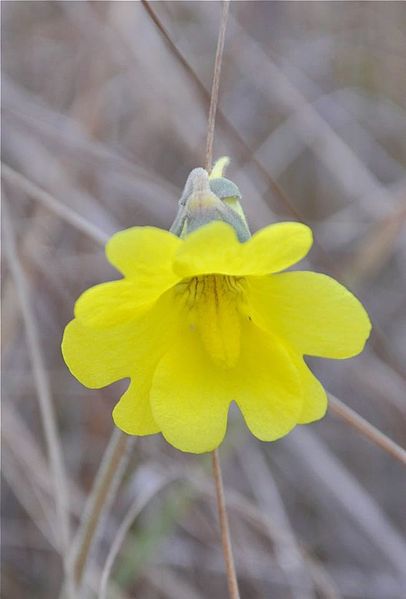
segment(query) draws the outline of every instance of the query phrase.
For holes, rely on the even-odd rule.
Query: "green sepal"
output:
[[[193,231],[213,221],[219,220],[228,223],[235,229],[239,241],[243,242],[251,237],[246,219],[240,203],[241,194],[237,186],[231,180],[221,177],[209,179],[208,172],[201,168],[196,168],[190,173],[180,199],[178,213],[170,231],[182,238]]]

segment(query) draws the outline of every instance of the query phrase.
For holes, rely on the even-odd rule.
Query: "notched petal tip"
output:
[[[244,245],[244,252],[247,263],[251,264],[251,274],[256,275],[262,275],[275,273],[285,269],[303,259],[311,248],[313,241],[313,235],[310,227],[301,223],[289,222],[283,222],[270,225],[256,232]]]
[[[153,417],[149,401],[149,395],[147,390],[135,380],[131,380],[130,384],[126,392],[122,396],[114,408],[112,413],[113,421],[117,427],[128,435],[137,436],[142,436],[155,434],[160,432],[160,429]]]
[[[190,438],[183,437],[181,438],[172,434],[166,430],[162,430],[162,434],[165,440],[176,449],[185,453],[198,454],[210,453],[219,447],[223,442],[226,434],[227,426],[227,421],[226,423],[222,437],[214,441],[210,439],[210,435],[208,438],[201,436],[194,436]]]
[[[245,324],[242,334],[242,350],[240,364],[234,375],[234,397],[248,427],[254,436],[263,441],[273,441],[287,434],[297,423],[303,406],[303,395],[296,366],[288,350],[279,340],[251,322]]]
[[[65,326],[61,344],[61,351],[63,359],[70,373],[83,385],[88,388],[93,389],[101,388],[107,384],[104,380],[95,375],[94,370],[89,370],[85,367],[82,367],[82,362],[81,357],[83,350],[81,342],[80,326],[77,320],[73,319]]]
[[[306,424],[317,421],[325,416],[328,406],[327,394],[322,384],[313,373],[301,356],[293,355],[299,376],[303,394],[303,406],[298,420],[298,424]]]
[[[114,328],[108,331],[89,328],[82,325],[77,319],[72,319],[65,328],[61,346],[63,358],[70,371],[76,379],[88,388],[100,388],[127,377],[131,367],[131,357],[128,352],[132,342],[122,329]]]
[[[330,323],[325,328],[325,337],[330,339],[331,346],[335,343],[335,348],[332,348],[330,355],[321,355],[321,357],[330,357],[336,359],[348,359],[357,356],[363,351],[371,333],[372,325],[370,318],[366,309],[355,294],[334,279],[326,275],[318,275],[325,278],[325,295],[330,292],[330,288],[335,287],[335,295],[336,307],[332,301],[331,306],[323,308],[331,315]],[[311,353],[307,352],[310,355],[320,356],[318,352]]]
[[[360,302],[349,290],[332,278],[325,274],[303,271],[277,273],[277,274],[252,281],[248,288],[249,302],[256,319],[268,330],[272,331],[285,340],[300,354],[335,359],[346,359],[359,354],[363,349],[371,331],[371,325],[367,312]]]
[[[216,273],[229,274],[233,274],[241,268],[240,251],[241,245],[237,238],[236,230],[229,224],[221,221],[214,221],[192,232],[187,236],[178,249],[174,257],[173,267],[175,272],[180,276],[187,277],[202,274],[211,274]]]
[[[138,226],[120,231],[114,234],[107,243],[105,250],[108,261],[123,274],[129,278],[133,278],[142,275],[148,270],[151,276],[155,272],[161,272],[170,270],[171,259],[181,241],[177,236],[170,232],[156,227],[144,226]]]
[[[136,317],[141,312],[141,308],[135,301],[137,297],[131,284],[124,279],[100,284],[90,288],[83,292],[76,302],[74,309],[75,318],[85,326],[92,328],[107,328],[125,323]]]
[[[229,391],[229,378],[213,364],[196,334],[189,330],[184,330],[181,337],[165,355],[159,363],[153,377],[150,399],[153,416],[160,427],[164,438],[172,445],[182,451],[192,453],[203,453],[211,451],[221,444],[226,432],[228,412],[231,399]]]

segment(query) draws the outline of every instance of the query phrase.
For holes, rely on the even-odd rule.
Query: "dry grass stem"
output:
[[[75,597],[73,573],[67,557],[68,548],[70,543],[69,498],[65,469],[62,456],[62,452],[51,392],[36,326],[36,318],[31,308],[28,286],[18,258],[12,222],[8,211],[8,207],[3,194],[2,216],[3,220],[3,236],[4,248],[10,270],[16,287],[23,318],[32,368],[37,390],[37,395],[47,447],[48,458],[52,472],[57,512],[57,524],[59,528],[59,550],[63,561],[67,585],[67,591],[70,599]]]
[[[108,239],[107,235],[97,227],[76,212],[60,202],[57,201],[53,196],[30,181],[25,177],[7,165],[2,162],[1,169],[1,175],[10,183],[16,185],[29,196],[39,201],[47,208],[59,216],[63,220],[67,222],[80,231],[98,243],[104,245]]]
[[[329,394],[330,407],[331,411],[363,436],[382,449],[390,455],[404,464],[406,464],[406,450],[404,449],[382,432],[371,424],[356,412],[347,406],[340,400],[333,395]]]
[[[404,564],[406,560],[406,544],[401,534],[392,524],[382,511],[379,505],[352,474],[317,436],[303,429],[295,432],[284,443],[285,447],[293,452],[295,456],[312,474],[318,482],[328,490],[349,516],[375,545],[388,559],[401,577],[401,580],[405,578]]]
[[[85,574],[85,570],[88,558],[104,516],[115,496],[124,474],[130,449],[132,445],[132,439],[115,428],[103,456],[92,490],[88,498],[80,525],[73,542],[71,560],[74,565],[75,581],[79,588]]]
[[[253,446],[248,454],[243,447],[239,453],[240,463],[244,473],[249,482],[259,510],[270,515],[274,524],[273,542],[276,559],[281,569],[285,572],[287,583],[290,587],[292,596],[296,599],[310,599],[315,597],[311,579],[307,570],[307,566],[292,528],[281,496],[270,469],[262,453]]]
[[[270,550],[283,539],[284,543],[289,532],[282,523],[269,514],[269,505],[264,509],[258,506],[237,491],[227,488],[227,504],[230,510],[250,524],[260,533],[265,535],[271,541]],[[299,550],[306,567],[312,578],[315,587],[327,597],[330,599],[339,599],[339,593],[336,589],[333,581],[326,570],[321,563],[317,562],[306,549],[298,545]],[[211,499],[213,496],[211,481],[201,474],[197,476],[195,471],[190,468],[185,472],[174,469],[173,474],[190,482],[202,494]],[[289,580],[288,586],[294,586],[293,581]],[[295,585],[295,589],[302,588]],[[244,451],[248,450],[245,446]]]
[[[137,517],[144,508],[157,493],[175,479],[173,478],[164,477],[154,482],[144,493],[138,496],[128,510],[115,534],[112,542],[102,571],[102,575],[100,581],[99,599],[106,599],[107,595],[108,583],[113,566],[116,558],[132,525]]]

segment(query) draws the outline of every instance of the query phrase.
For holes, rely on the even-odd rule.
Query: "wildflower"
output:
[[[154,227],[134,227],[115,234],[106,245],[106,257],[123,275],[122,279],[98,285],[84,292],[75,305],[75,318],[66,327],[62,345],[64,358],[73,375],[87,387],[99,388],[123,378],[130,378],[130,385],[113,410],[114,423],[130,435],[148,435],[161,432],[169,443],[181,450],[196,453],[213,450],[223,441],[230,403],[235,400],[252,434],[265,442],[285,436],[295,425],[319,420],[325,413],[327,405],[326,393],[303,359],[304,355],[341,359],[356,355],[361,351],[370,331],[370,322],[362,305],[347,289],[327,275],[311,272],[282,272],[303,258],[313,244],[311,230],[303,224],[288,222],[270,225],[250,236],[239,202],[238,188],[222,176],[222,167],[216,166],[211,181],[203,169],[197,169],[189,179],[181,199],[182,215],[176,221],[180,236]]]

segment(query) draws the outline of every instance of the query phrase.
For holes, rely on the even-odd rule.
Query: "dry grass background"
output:
[[[208,107],[206,90],[210,89],[220,10],[218,2],[155,2],[151,5],[170,37],[169,45],[140,2],[22,2],[2,2],[2,146],[3,162],[25,178],[4,175],[8,251],[11,229],[16,237],[16,254],[3,264],[3,376],[2,597],[58,598],[63,575],[60,554],[60,527],[38,398],[54,403],[60,444],[69,482],[69,509],[73,531],[76,527],[112,430],[111,410],[120,392],[120,383],[99,391],[86,390],[69,375],[60,355],[60,339],[78,294],[89,286],[116,276],[94,237],[136,224],[151,224],[168,228],[175,216],[177,199],[190,170],[203,163]],[[214,155],[229,154],[233,161],[227,175],[239,185],[252,230],[277,220],[297,218],[312,225],[317,241],[306,266],[335,275],[360,297],[370,312],[376,331],[362,355],[349,361],[312,361],[327,388],[401,445],[405,443],[406,285],[406,177],[405,60],[406,4],[387,2],[232,2],[226,42]],[[221,453],[242,598],[292,598],[401,599],[405,593],[406,545],[404,535],[405,475],[401,464],[331,414],[318,424],[300,428],[278,443],[262,444],[250,436],[238,414],[233,414]],[[129,508],[132,524],[113,566],[108,598],[179,599],[224,598],[226,589],[208,458],[180,454],[156,436],[137,440],[112,508],[106,515],[80,597],[94,596],[108,551]],[[32,364],[31,344],[38,341],[43,359]]]

